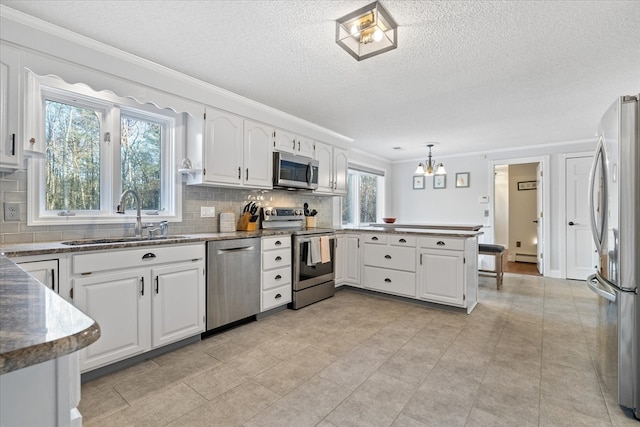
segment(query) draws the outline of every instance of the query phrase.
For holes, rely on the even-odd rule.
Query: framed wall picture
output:
[[[468,172],[465,172],[461,173],[456,173],[456,187],[458,188],[462,188],[469,187],[470,173]]]
[[[436,189],[442,189],[446,188],[446,175],[434,175],[433,184],[433,188]]]
[[[529,190],[536,190],[537,188],[537,182],[535,181],[524,181],[522,182],[518,182],[517,184],[518,188],[517,186],[518,191]]]
[[[414,176],[413,179],[413,188],[414,190],[419,189],[424,189],[425,187],[424,176]]]

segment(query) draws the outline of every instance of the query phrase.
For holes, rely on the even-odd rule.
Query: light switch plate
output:
[[[20,221],[20,203],[4,202],[4,221]]]
[[[201,207],[201,217],[215,217],[215,207]]]

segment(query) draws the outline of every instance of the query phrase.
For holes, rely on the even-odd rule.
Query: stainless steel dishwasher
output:
[[[237,239],[207,242],[207,331],[214,329],[260,313],[260,306],[261,242],[260,238]]]

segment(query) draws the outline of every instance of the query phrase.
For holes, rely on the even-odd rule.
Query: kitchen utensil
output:
[[[303,206],[304,211],[304,215],[307,216],[311,215],[310,214],[309,211],[308,207],[309,209],[308,203],[305,202]]]
[[[318,212],[316,211],[318,210],[313,209],[309,214],[309,216],[313,216],[312,217],[316,216]]]
[[[252,216],[256,216],[255,215],[258,209],[258,205],[254,202],[252,202],[250,207],[249,212]]]
[[[258,219],[258,215],[252,215],[250,219],[250,223],[251,221],[252,223],[257,221]]]

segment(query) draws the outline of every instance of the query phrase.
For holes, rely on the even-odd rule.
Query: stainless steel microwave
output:
[[[280,152],[274,152],[273,167],[274,167],[273,180],[274,187],[298,189],[308,189],[312,190],[318,188],[318,173],[319,161],[306,157]]]

